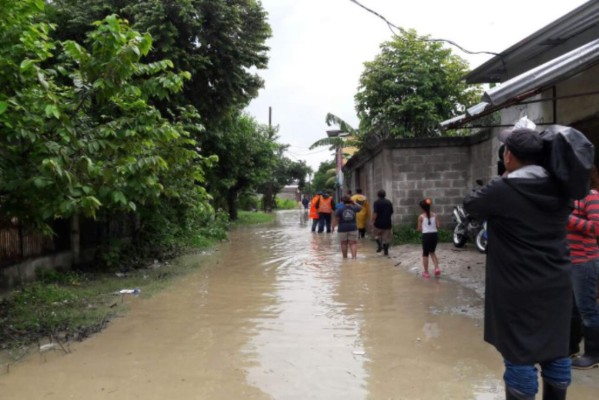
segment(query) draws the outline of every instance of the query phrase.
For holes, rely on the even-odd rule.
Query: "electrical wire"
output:
[[[400,36],[396,34],[395,30],[396,30],[405,35],[408,33],[405,29],[398,26],[392,23],[385,17],[379,13],[367,7],[356,0],[348,0],[353,3],[376,16],[381,19],[386,23],[393,35],[401,39],[404,39]],[[418,38],[417,41],[432,42],[444,42],[456,47],[465,53],[474,55],[479,54],[486,54],[496,56],[500,55],[497,53],[486,51],[471,51],[466,49],[454,42],[450,40],[444,39],[438,39],[434,38],[430,39],[422,38]]]

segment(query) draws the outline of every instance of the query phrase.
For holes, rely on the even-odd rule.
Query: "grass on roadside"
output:
[[[277,197],[275,200],[276,202],[276,208],[280,210],[283,210],[294,209],[298,208],[298,202],[294,200],[286,199],[282,199]]]
[[[250,211],[238,211],[238,219],[234,222],[239,225],[249,225],[267,223],[273,222],[276,216],[272,213],[267,213],[259,211],[254,212]]]
[[[153,295],[171,284],[173,280],[197,269],[200,263],[166,262],[150,261],[150,267],[143,269],[132,269],[126,273],[119,272],[93,273],[60,272],[53,270],[39,270],[37,281],[11,291],[0,297],[0,349],[8,352],[10,359],[14,360],[20,358],[32,344],[52,339],[64,342],[83,339],[103,329],[112,318],[125,312],[127,303],[122,301],[122,295],[117,294],[120,290],[139,288],[141,298]],[[198,250],[213,247],[218,240],[222,240],[221,223],[217,222],[200,232],[178,240],[185,248]],[[240,211],[237,224],[246,225],[272,222],[276,216],[272,213]],[[127,265],[126,259],[117,256],[114,265]],[[107,251],[118,252],[118,244],[113,243]]]
[[[90,274],[69,272],[63,273],[51,270],[40,274],[36,282],[28,284],[5,295],[0,302],[0,350],[8,351],[10,359],[17,359],[27,352],[28,347],[34,343],[53,339],[64,343],[73,340],[81,340],[103,329],[110,319],[126,311],[122,296],[131,296],[117,294],[120,290],[139,288],[141,297],[151,296],[171,284],[173,279],[184,275],[198,268],[199,263],[154,264],[151,268],[125,273]]]
[[[420,244],[422,240],[422,234],[416,230],[416,225],[406,224],[402,225],[397,225],[393,227],[393,245],[408,244]],[[438,233],[439,237],[439,242],[451,242],[453,233],[451,231],[443,229],[439,229]]]

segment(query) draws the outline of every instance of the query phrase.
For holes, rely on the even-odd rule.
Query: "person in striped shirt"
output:
[[[593,166],[591,177],[591,189],[588,195],[581,200],[575,201],[573,211],[569,218],[567,227],[568,231],[567,237],[572,265],[572,283],[575,302],[575,307],[571,335],[571,352],[576,353],[580,339],[580,329],[576,325],[577,318],[582,318],[582,333],[584,337],[584,355],[572,359],[572,367],[578,369],[588,369],[599,366],[599,306],[597,302],[597,283],[599,279],[599,247],[596,240],[599,235],[599,186],[599,175],[597,168]]]

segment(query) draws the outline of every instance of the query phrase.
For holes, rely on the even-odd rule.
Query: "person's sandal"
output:
[[[441,272],[439,268],[435,268],[434,273],[435,277],[439,277],[441,274]]]
[[[430,274],[429,273],[425,271],[425,272],[422,273],[422,277],[425,279],[429,279],[430,278]]]

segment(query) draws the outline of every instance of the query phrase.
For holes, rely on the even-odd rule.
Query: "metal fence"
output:
[[[71,237],[70,220],[53,220],[50,225],[54,233],[50,235],[45,235],[37,231],[25,229],[16,218],[9,220],[0,220],[0,269],[10,266],[25,260],[70,250]],[[136,221],[133,217],[126,215],[115,215],[108,219],[102,220],[82,219],[79,226],[80,244],[81,249],[95,247],[108,238],[128,238],[132,236]]]
[[[38,232],[24,229],[20,223],[15,219],[7,221],[0,221],[0,268],[28,258],[36,257],[53,252],[56,248],[53,237],[44,235]]]

